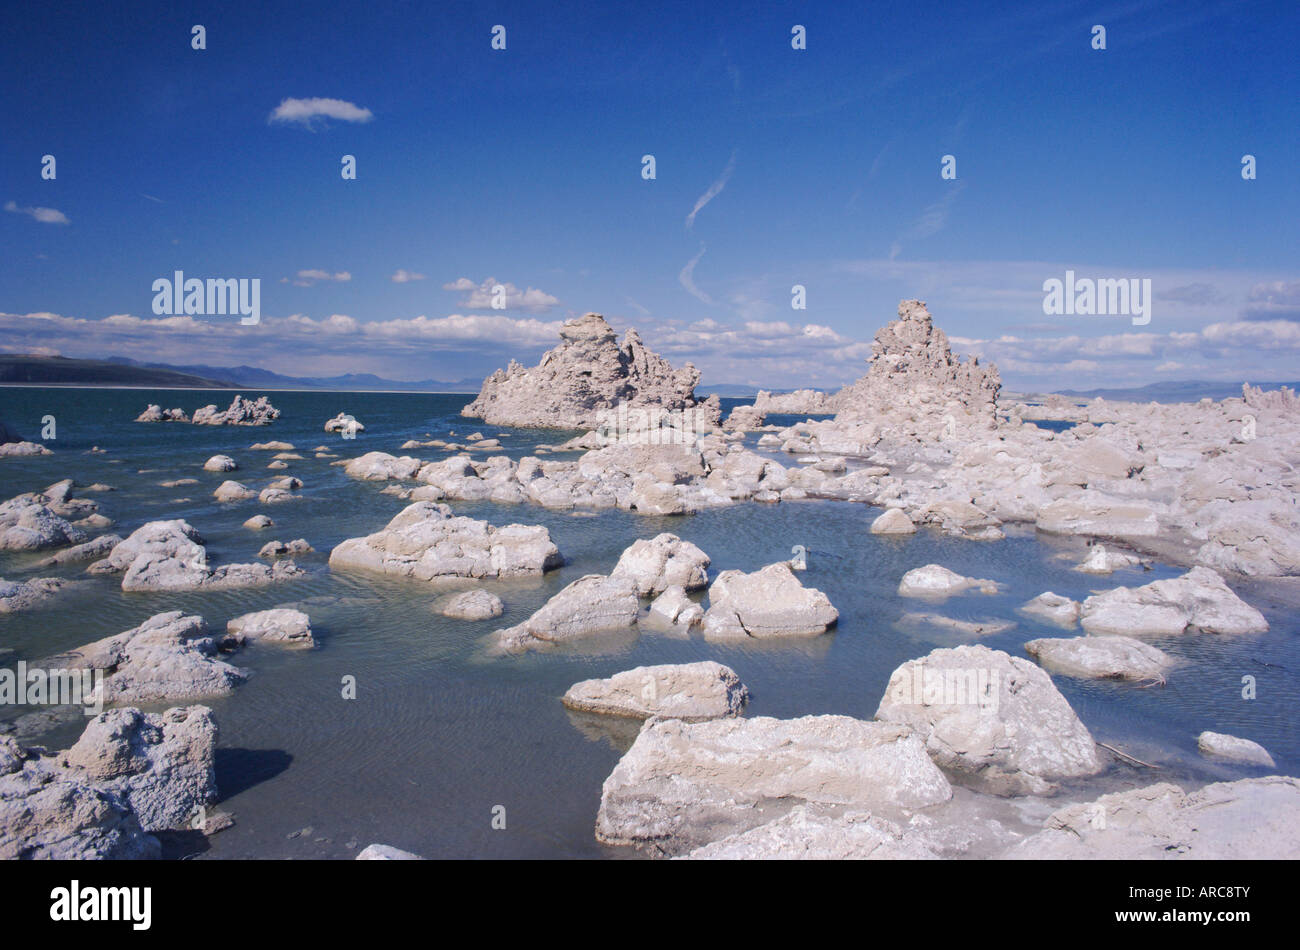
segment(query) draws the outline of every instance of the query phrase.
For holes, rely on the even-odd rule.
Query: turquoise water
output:
[[[123,593],[116,577],[95,577],[48,608],[0,618],[1,664],[31,661],[122,631],[164,609],[201,613],[215,631],[240,612],[294,604],[309,612],[319,647],[291,652],[255,645],[232,659],[254,675],[230,697],[210,701],[221,729],[218,774],[223,802],[238,824],[192,849],[207,857],[350,857],[370,842],[387,843],[433,857],[527,857],[632,856],[593,840],[601,784],[634,734],[634,725],[566,712],[558,699],[573,682],[644,664],[715,659],[733,667],[753,692],[748,715],[873,714],[893,668],[934,648],[975,640],[937,629],[898,624],[905,611],[936,611],[961,619],[1014,619],[1016,628],[978,641],[1021,656],[1023,641],[1063,631],[1018,615],[1014,608],[1045,589],[1079,599],[1094,589],[1178,575],[1171,565],[1095,578],[1070,569],[1083,556],[1082,543],[1015,530],[1001,543],[964,542],[926,531],[902,540],[869,535],[877,509],[833,501],[741,506],[684,518],[643,517],[618,510],[585,517],[536,507],[452,502],[455,511],[497,523],[544,524],[569,562],[540,580],[484,584],[504,599],[506,616],[482,624],[447,619],[431,612],[437,595],[419,582],[329,572],[327,552],[343,538],[375,532],[405,505],[377,484],[353,480],[310,451],[322,443],[343,457],[375,450],[440,459],[437,449],[397,450],[403,441],[477,432],[499,437],[514,458],[573,433],[500,429],[458,416],[467,396],[369,393],[270,393],[283,417],[269,427],[247,428],[133,423],[148,402],[192,410],[209,402],[228,405],[232,392],[0,389],[0,417],[30,439],[47,413],[58,420],[52,457],[0,460],[0,500],[66,478],[112,485],[116,491],[93,495],[123,536],[147,520],[184,517],[204,535],[213,564],[253,561],[266,540],[305,537],[319,552],[297,560],[308,576],[263,589],[202,593]],[[689,538],[712,557],[711,575],[731,567],[748,570],[788,557],[794,544],[810,551],[804,583],[824,590],[841,613],[837,629],[811,641],[722,646],[645,631],[605,638],[545,655],[489,659],[482,641],[495,627],[520,621],[568,582],[588,572],[607,573],[631,541],[663,531]],[[1238,592],[1265,613],[1273,629],[1258,638],[1193,635],[1152,642],[1185,660],[1162,688],[1056,678],[1058,685],[1096,737],[1164,768],[1157,773],[1119,765],[1095,781],[1096,791],[1166,779],[1200,782],[1258,774],[1207,762],[1195,754],[1195,735],[1207,728],[1263,742],[1286,774],[1300,766],[1295,714],[1300,691],[1295,608],[1272,598],[1269,585],[1246,584]],[[966,595],[931,608],[895,595],[904,571],[931,562],[1008,585],[999,596]],[[303,479],[303,500],[280,505],[217,504],[210,492],[228,477],[258,488],[284,473]],[[0,552],[0,575],[10,580],[50,573],[81,577],[81,565],[35,573],[36,556]],[[306,458],[281,471],[264,468],[274,453],[248,451],[251,442],[291,441]],[[368,427],[354,442],[321,431],[324,421],[346,410]],[[83,725],[74,720],[37,739],[53,749],[71,743]],[[217,452],[233,455],[241,469],[231,474],[204,473],[202,463]],[[253,533],[240,525],[258,511],[271,515],[276,527]],[[1257,677],[1257,700],[1240,698],[1243,675]],[[195,477],[200,484],[164,490],[159,481]],[[341,698],[343,677],[356,677],[357,699]],[[506,830],[492,829],[493,807],[506,808]],[[31,711],[9,708],[0,719]]]

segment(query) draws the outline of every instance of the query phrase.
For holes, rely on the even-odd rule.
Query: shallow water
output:
[[[343,538],[375,532],[405,505],[377,484],[352,480],[310,450],[323,443],[344,458],[372,450],[395,452],[407,438],[497,435],[515,458],[572,434],[501,429],[458,417],[469,397],[416,394],[270,393],[283,417],[268,428],[133,423],[148,402],[192,410],[209,402],[228,405],[233,392],[0,389],[0,418],[33,439],[45,414],[57,416],[54,456],[0,460],[0,500],[68,478],[112,485],[116,491],[93,495],[123,537],[146,520],[185,517],[204,536],[212,564],[253,561],[266,540],[306,538],[318,553],[297,559],[309,576],[262,589],[203,593],[123,593],[119,577],[94,577],[49,608],[0,618],[1,664],[31,661],[128,629],[161,610],[201,613],[216,632],[238,613],[286,604],[307,610],[320,646],[308,652],[254,645],[231,659],[255,674],[231,696],[210,701],[221,729],[218,774],[223,808],[238,824],[207,843],[209,857],[346,857],[376,841],[435,857],[632,857],[628,850],[601,846],[592,837],[601,784],[634,734],[635,724],[568,713],[558,699],[573,682],[644,664],[715,659],[734,668],[754,694],[746,714],[790,717],[819,712],[872,717],[893,668],[936,647],[977,641],[1021,656],[1026,639],[1074,634],[1018,614],[1016,607],[1046,589],[1078,599],[1097,589],[1178,575],[1172,565],[1096,578],[1070,569],[1083,557],[1083,542],[1014,530],[1000,543],[963,542],[926,530],[904,539],[874,537],[867,530],[879,509],[836,502],[748,504],[685,518],[642,517],[618,510],[587,517],[535,507],[452,502],[453,510],[497,524],[542,523],[569,561],[540,580],[484,583],[506,602],[506,617],[480,624],[443,618],[430,610],[439,593],[421,582],[329,572],[327,552]],[[837,629],[815,640],[724,646],[642,630],[543,655],[489,659],[482,641],[494,628],[523,619],[568,582],[588,572],[607,573],[632,540],[669,530],[701,546],[712,558],[711,575],[729,568],[751,570],[788,557],[796,544],[809,550],[804,583],[824,590],[841,613]],[[1270,633],[1247,638],[1196,634],[1150,641],[1183,660],[1163,689],[1056,677],[1056,683],[1097,738],[1164,768],[1159,773],[1119,766],[1080,789],[1088,794],[1163,779],[1199,783],[1260,773],[1200,759],[1194,737],[1205,728],[1252,738],[1271,750],[1281,773],[1295,774],[1300,758],[1294,711],[1300,698],[1295,612],[1257,583],[1236,588],[1271,622]],[[896,596],[904,571],[931,562],[1008,585],[1000,595],[966,594],[935,606]],[[258,488],[284,473],[303,479],[302,500],[278,505],[217,504],[211,490],[229,477]],[[1010,631],[978,639],[899,619],[912,611],[1015,621]],[[264,468],[274,453],[248,451],[251,442],[289,440],[305,458],[277,471]],[[322,423],[344,410],[368,427],[353,442],[322,432]],[[38,556],[3,553],[0,576],[26,578]],[[52,749],[73,741],[83,725],[74,719],[39,738]],[[241,469],[225,474],[203,472],[202,463],[217,452],[233,455]],[[271,515],[276,526],[256,533],[241,524],[258,511]],[[1258,699],[1242,700],[1242,676],[1256,676]],[[343,677],[356,677],[357,699],[341,698]],[[505,806],[506,830],[492,829],[493,807]],[[184,476],[199,483],[166,490],[157,483]],[[437,460],[443,453],[427,447],[408,453]],[[31,710],[8,708],[0,716],[9,720]],[[56,573],[79,577],[75,564]]]

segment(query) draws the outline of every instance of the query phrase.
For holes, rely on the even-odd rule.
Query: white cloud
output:
[[[307,287],[323,281],[336,282],[349,282],[352,278],[351,273],[346,271],[333,273],[319,269],[307,269],[298,271],[295,278],[282,278],[281,283],[291,283],[297,286]]]
[[[734,171],[736,162],[736,153],[734,150],[720,177],[712,183],[706,191],[697,200],[692,210],[686,218],[686,228],[691,229],[698,213],[724,189]]]
[[[492,306],[497,297],[493,292],[496,286],[503,287],[505,308],[533,312],[544,312],[558,306],[560,302],[556,297],[532,287],[522,290],[511,283],[499,281],[493,277],[488,277],[480,285],[467,278],[463,277],[443,285],[443,289],[467,293],[459,305],[472,310],[490,310],[499,308]]]
[[[314,98],[285,98],[271,113],[268,118],[269,123],[299,124],[310,129],[317,120],[334,119],[341,121],[359,123],[370,122],[373,118],[373,114],[370,110],[341,99],[312,97]]]
[[[400,268],[389,278],[393,283],[405,283],[415,281],[426,280],[426,275],[410,272]]]
[[[13,201],[9,201],[4,205],[6,212],[25,214],[42,223],[63,224],[70,224],[69,220],[64,213],[55,209],[43,207],[20,207]]]
[[[697,287],[694,281],[694,269],[705,253],[705,248],[702,243],[700,250],[683,268],[679,274],[679,282],[686,291],[705,304],[712,306],[714,302],[711,298]]]

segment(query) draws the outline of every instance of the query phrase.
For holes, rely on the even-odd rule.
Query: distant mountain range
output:
[[[1136,388],[1093,389],[1085,391],[1071,390],[1059,390],[1060,395],[1081,399],[1101,398],[1114,401],[1171,403],[1180,402],[1195,402],[1206,397],[1216,401],[1233,397],[1240,397],[1242,392],[1242,382],[1235,383],[1203,381],[1170,381],[1159,382]],[[1300,382],[1252,382],[1251,385],[1270,391],[1286,385],[1294,389],[1300,387]]]
[[[478,393],[483,379],[475,377],[449,382],[436,380],[404,381],[386,379],[372,374],[348,374],[330,377],[291,377],[251,366],[221,367],[202,365],[180,366],[158,363],[145,363],[121,357],[99,360],[72,359],[61,357],[0,354],[0,384],[65,385],[96,385],[151,388],[312,389],[339,391],[400,391]]]
[[[250,366],[223,367],[204,365],[177,366],[161,363],[145,363],[121,357],[98,360],[0,353],[0,385],[91,385],[152,388],[248,389],[253,390],[297,389],[332,391],[403,391],[478,394],[483,378],[471,377],[453,381],[427,379],[416,381],[391,380],[371,374],[349,374],[327,377],[293,377]],[[1241,395],[1241,383],[1198,381],[1155,382],[1138,388],[1103,388],[1088,390],[1059,390],[1060,395],[1082,400],[1101,397],[1107,400],[1141,402],[1193,402],[1206,397],[1217,400]],[[697,394],[704,397],[714,394],[727,398],[754,399],[760,387],[737,384],[716,384],[696,387]],[[1253,384],[1267,390],[1286,386],[1300,390],[1300,382],[1263,382]],[[794,390],[772,388],[774,395]],[[1023,393],[1030,398],[1044,393]]]

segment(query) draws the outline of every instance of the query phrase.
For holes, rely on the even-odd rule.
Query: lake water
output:
[[[405,503],[311,455],[323,443],[344,458],[374,449],[441,459],[435,448],[398,452],[403,441],[479,432],[500,438],[513,458],[573,433],[500,429],[458,416],[469,396],[371,393],[269,393],[283,416],[268,428],[133,423],[148,402],[186,408],[229,403],[232,392],[0,388],[0,417],[30,440],[47,414],[56,417],[54,456],[0,460],[0,500],[68,477],[117,489],[93,496],[123,536],[148,520],[184,517],[204,536],[212,563],[250,562],[267,540],[306,538],[318,553],[296,559],[309,575],[267,588],[207,593],[124,593],[118,576],[93,577],[49,608],[0,617],[1,662],[33,661],[128,629],[161,610],[200,613],[218,633],[237,613],[294,605],[309,613],[319,646],[309,652],[254,645],[231,659],[254,675],[231,696],[210,701],[220,728],[218,774],[222,803],[238,824],[194,848],[203,857],[351,857],[369,842],[387,843],[431,857],[633,857],[632,851],[599,845],[592,836],[601,785],[634,735],[635,724],[566,712],[558,699],[573,682],[641,665],[713,659],[733,667],[754,694],[746,714],[791,717],[821,712],[871,718],[894,668],[931,650],[975,639],[898,620],[906,611],[936,611],[962,620],[1014,619],[1016,628],[978,641],[1018,656],[1029,638],[1072,634],[1017,614],[1015,607],[1046,589],[1078,599],[1097,589],[1181,574],[1169,565],[1097,578],[1070,569],[1083,557],[1083,541],[1042,537],[1020,528],[994,544],[957,540],[926,530],[904,539],[874,537],[867,530],[879,509],[839,502],[747,504],[690,517],[662,518],[611,510],[592,517],[525,506],[451,502],[454,511],[498,524],[545,524],[568,563],[539,580],[484,583],[504,599],[506,616],[478,624],[444,618],[430,610],[437,595],[421,582],[330,572],[327,552],[342,539],[379,530]],[[646,631],[599,639],[562,651],[508,658],[486,657],[483,638],[497,627],[518,622],[579,575],[608,572],[631,541],[664,531],[692,540],[712,557],[711,576],[724,569],[751,570],[788,557],[796,544],[809,550],[805,584],[825,591],[841,614],[837,629],[809,641],[723,646]],[[1235,588],[1268,617],[1271,632],[1256,637],[1188,636],[1151,641],[1183,660],[1163,689],[1056,677],[1056,683],[1097,738],[1164,768],[1159,772],[1119,765],[1077,790],[1088,795],[1164,779],[1196,783],[1259,774],[1199,758],[1194,737],[1205,728],[1255,739],[1270,749],[1282,774],[1294,774],[1300,761],[1295,715],[1300,689],[1296,612],[1259,583]],[[958,596],[935,608],[896,596],[902,573],[930,562],[1008,584],[1005,594]],[[302,500],[279,505],[216,504],[211,491],[228,477],[258,488],[286,473],[303,479]],[[35,572],[36,556],[0,552],[0,575],[10,580],[51,573],[79,577],[85,565]],[[273,453],[248,451],[251,442],[289,440],[306,458],[281,471],[265,469]],[[322,432],[323,422],[344,410],[368,427],[353,442]],[[73,742],[84,724],[75,719],[35,739],[54,749]],[[204,473],[202,463],[216,452],[234,456],[241,468],[230,474]],[[275,527],[254,533],[241,524],[258,511],[272,516]],[[1256,676],[1258,699],[1242,699],[1242,676]],[[357,699],[341,698],[345,676],[356,677]],[[167,489],[159,481],[195,477],[200,484]],[[494,807],[505,806],[506,830],[491,827]],[[0,715],[9,720],[31,710],[7,708]]]

